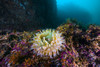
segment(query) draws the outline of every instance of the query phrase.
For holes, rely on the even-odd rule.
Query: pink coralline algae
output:
[[[43,56],[38,56],[34,49],[31,49],[33,44],[33,47],[35,42],[35,45],[39,45],[38,43],[37,42],[38,38],[35,37],[35,34],[41,32],[41,30],[37,31],[29,32],[14,32],[4,35],[0,35],[0,66],[3,67],[11,67],[9,66],[16,67],[38,67],[36,66],[42,67],[40,66],[47,67],[57,66],[60,67],[99,67],[100,65],[100,33],[100,26],[92,25],[90,25],[84,32],[81,28],[80,30],[80,26],[72,22],[74,21],[68,20],[66,21],[68,22],[58,27],[57,28],[54,32],[59,31],[59,33],[63,33],[59,36],[62,37],[63,37],[64,41],[65,41],[63,45],[64,47],[65,48],[61,51],[58,50],[60,54],[55,57],[57,58],[46,58],[45,60]],[[44,37],[48,38],[51,38],[52,35],[50,33],[50,35]],[[46,35],[44,32],[43,35]],[[36,46],[37,48],[39,47],[37,46]],[[41,50],[43,50],[42,47]],[[47,34],[49,34],[48,32]],[[54,47],[53,49],[55,49]],[[56,36],[56,33],[55,34]]]

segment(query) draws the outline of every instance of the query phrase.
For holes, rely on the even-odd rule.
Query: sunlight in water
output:
[[[99,8],[100,4],[100,0],[57,0],[57,2],[58,14],[60,12],[64,13],[63,12],[69,11],[69,12],[72,10],[69,10],[74,8],[71,6],[75,5],[73,6],[78,7],[86,11],[91,14],[91,18],[93,18],[92,22],[99,24],[100,24],[99,22],[100,16],[100,8],[99,10],[100,6]],[[76,10],[77,10],[77,9],[76,8]]]

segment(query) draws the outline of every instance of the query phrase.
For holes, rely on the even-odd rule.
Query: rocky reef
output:
[[[56,0],[0,0],[0,30],[10,30],[25,31],[34,30],[43,28],[47,28],[48,26],[48,28],[53,27],[57,24],[55,24],[56,20],[56,8],[57,10],[56,5]]]
[[[57,27],[58,28],[54,30],[48,29],[44,30],[40,30],[40,29],[35,31],[27,32],[26,31],[22,32],[12,31],[14,32],[7,32],[4,34],[0,34],[0,66],[3,67],[11,67],[9,66],[16,67],[99,67],[100,65],[100,30],[100,26],[94,25],[92,25],[92,24],[87,27],[87,29],[83,30],[83,29],[80,25],[69,19],[65,23]],[[59,49],[63,48],[63,50],[62,51]],[[62,44],[58,44],[58,40],[60,43]],[[51,57],[55,56],[55,58],[51,58]],[[56,32],[59,31],[58,33]],[[47,51],[50,50],[52,51]],[[58,55],[53,55],[56,54]],[[46,58],[47,57],[48,57],[50,58]],[[41,52],[42,50],[42,54]],[[58,53],[59,51],[59,55]],[[52,42],[54,43],[51,43]],[[39,54],[41,55],[38,55]]]

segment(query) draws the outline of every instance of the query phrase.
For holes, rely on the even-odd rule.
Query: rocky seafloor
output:
[[[63,51],[59,51],[59,54],[54,58],[46,58],[45,60],[43,56],[38,56],[35,52],[34,54],[34,50],[30,50],[32,45],[34,45],[32,41],[34,40],[33,38],[35,34],[41,32],[41,30],[38,30],[30,32],[25,31],[23,32],[17,32],[17,31],[2,33],[1,31],[0,36],[0,67],[100,67],[100,26],[90,24],[85,30],[78,24],[74,23],[74,21],[68,20],[67,19],[67,23],[65,23],[59,26],[55,30],[60,32],[64,38],[64,39],[66,42],[66,44],[64,44],[65,48]]]

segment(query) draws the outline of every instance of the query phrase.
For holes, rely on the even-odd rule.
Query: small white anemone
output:
[[[36,33],[36,36],[34,36],[33,40],[34,38],[33,45],[32,44],[31,49],[34,49],[35,53],[38,53],[36,54],[42,56],[40,57],[44,56],[52,58],[57,56],[58,54],[59,56],[59,51],[61,51],[66,47],[62,44],[65,44],[65,40],[64,37],[60,36],[63,35],[57,31],[49,29],[45,29],[47,30],[43,30],[39,33]]]

